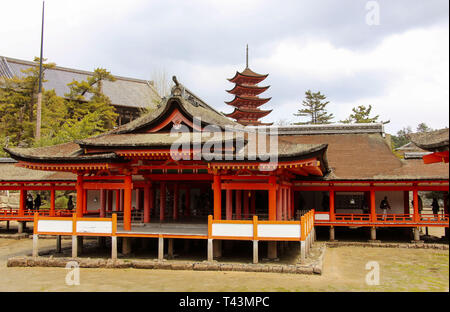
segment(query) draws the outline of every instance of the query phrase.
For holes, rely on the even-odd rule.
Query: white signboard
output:
[[[278,238],[296,238],[300,239],[301,234],[300,229],[301,229],[300,224],[258,224],[258,230],[257,237]]]
[[[329,221],[330,219],[330,218],[329,214],[315,214],[315,220],[322,221]]]
[[[48,232],[49,233],[72,233],[72,227],[73,223],[72,220],[38,220],[38,224],[37,231],[39,234],[40,232],[44,233]]]
[[[212,226],[212,237],[216,236],[247,237],[253,237],[253,224],[233,224],[217,223],[213,223]]]
[[[112,234],[112,222],[110,221],[77,221],[76,224],[76,232],[79,233],[91,233],[108,234]]]

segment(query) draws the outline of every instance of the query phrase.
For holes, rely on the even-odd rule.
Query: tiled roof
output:
[[[449,128],[442,129],[428,132],[420,133],[414,133],[408,135],[411,141],[416,145],[421,148],[425,150],[436,152],[437,151],[444,151],[449,149]]]
[[[161,99],[156,90],[150,81],[143,80],[118,76],[114,76],[117,80],[113,82],[107,81],[103,82],[103,91],[110,99],[113,105],[118,106],[139,108],[155,107]],[[54,68],[46,70],[44,74],[47,81],[43,85],[46,90],[54,89],[58,96],[64,97],[64,94],[69,93],[69,87],[66,85],[74,80],[80,81],[85,79],[93,74],[92,72],[56,66]],[[0,76],[11,78],[13,76],[21,77],[25,74],[21,71],[37,65],[37,63],[0,56]]]

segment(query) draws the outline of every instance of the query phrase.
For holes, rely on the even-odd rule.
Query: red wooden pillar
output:
[[[283,195],[284,193],[283,200],[283,220],[287,220],[288,203],[288,190],[285,186],[284,190]]]
[[[87,204],[88,195],[88,191],[89,190],[85,189],[83,191],[83,214],[86,214],[88,209]]]
[[[329,193],[329,209],[330,221],[335,221],[335,194],[334,190],[330,190]]]
[[[83,181],[83,176],[79,174],[77,177],[76,190],[77,194],[76,203],[76,216],[79,218],[83,217],[83,197],[84,193],[82,185]]]
[[[280,187],[277,192],[277,201],[276,216],[276,220],[281,220],[282,218],[282,188]]]
[[[242,210],[242,191],[240,190],[236,190],[236,199],[235,197],[236,203],[236,219],[239,220],[243,217],[241,216]]]
[[[294,200],[294,191],[292,186],[290,189],[290,219],[295,219],[295,213],[294,206],[295,208],[294,202],[295,198]]]
[[[185,216],[189,217],[190,215],[190,187],[188,186],[186,187],[185,200],[185,213],[184,211]]]
[[[269,200],[268,206],[269,221],[275,221],[277,216],[277,211],[276,213],[277,205],[277,190],[276,177],[272,176],[269,177],[269,183],[273,186],[269,189],[268,194],[268,202]]]
[[[105,217],[106,207],[106,190],[102,189],[100,191],[100,212],[99,214],[100,218],[104,218]]]
[[[419,190],[415,189],[413,191],[413,203],[414,213],[413,218],[414,222],[419,222],[420,220],[418,200],[418,191]]]
[[[122,189],[121,188],[120,192],[119,211],[123,211],[124,209],[124,190]]]
[[[112,203],[113,195],[112,190],[107,190],[107,211],[111,212],[112,210]]]
[[[256,192],[257,191],[253,190],[251,192],[251,203],[250,207],[251,215],[255,215],[256,213]]]
[[[214,175],[213,183],[214,201],[214,220],[220,220],[221,218],[221,180],[219,175]]]
[[[166,205],[166,184],[165,182],[161,182],[160,185],[160,221],[162,221],[164,220],[164,216]]]
[[[116,213],[118,211],[120,211],[120,203],[121,197],[120,199],[121,190],[116,190],[115,209]]]
[[[403,194],[404,213],[404,214],[408,214],[408,216],[410,212],[409,201],[409,191],[404,191]]]
[[[127,231],[131,230],[131,216],[132,194],[132,179],[131,175],[126,175],[124,179],[124,183],[123,198],[123,205],[124,209],[123,220],[123,226],[125,231]]]
[[[19,212],[19,216],[24,216],[25,208],[26,205],[27,191],[23,189],[21,189],[20,192]]]
[[[151,186],[147,185],[144,188],[144,223],[149,223],[150,221],[150,204],[151,204],[150,200]]]
[[[249,197],[250,191],[244,191],[243,200],[244,200],[243,202],[244,208],[243,206],[244,214],[244,218],[247,219],[248,219],[249,215]]]
[[[228,189],[226,191],[226,220],[231,220],[232,218],[232,209],[233,205],[232,201],[233,197],[232,194],[232,190]]]
[[[141,208],[140,202],[141,198],[140,190],[141,189],[137,188],[135,190],[135,208],[136,210],[140,210]]]
[[[50,216],[55,216],[55,189],[51,189],[50,194]]]
[[[173,219],[176,220],[177,220],[178,216],[178,212],[179,194],[179,188],[178,183],[175,183],[174,185],[173,202]]]
[[[376,222],[377,221],[376,210],[376,203],[375,190],[371,189],[370,192],[370,217],[371,215],[370,220],[371,218],[372,222]]]

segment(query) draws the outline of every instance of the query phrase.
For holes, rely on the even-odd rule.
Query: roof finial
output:
[[[246,46],[246,68],[248,68],[248,43]]]

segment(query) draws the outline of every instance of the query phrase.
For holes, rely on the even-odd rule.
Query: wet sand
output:
[[[68,270],[64,268],[8,268],[5,263],[9,257],[31,254],[32,239],[15,240],[0,239],[0,291],[107,291],[128,292],[153,291],[151,292],[180,291],[194,292],[225,291],[241,292],[250,291],[292,291],[296,292],[313,291],[449,291],[449,252],[444,250],[372,248],[350,247],[328,248],[324,260],[324,271],[322,275],[311,275],[234,272],[212,272],[157,270],[123,269],[80,269],[80,286],[67,286],[65,280]],[[380,286],[366,286],[365,277],[368,272],[365,268],[367,261],[378,261],[380,265]],[[40,251],[55,248],[56,243],[54,239],[39,240]],[[63,240],[63,247],[70,247],[70,240]]]

